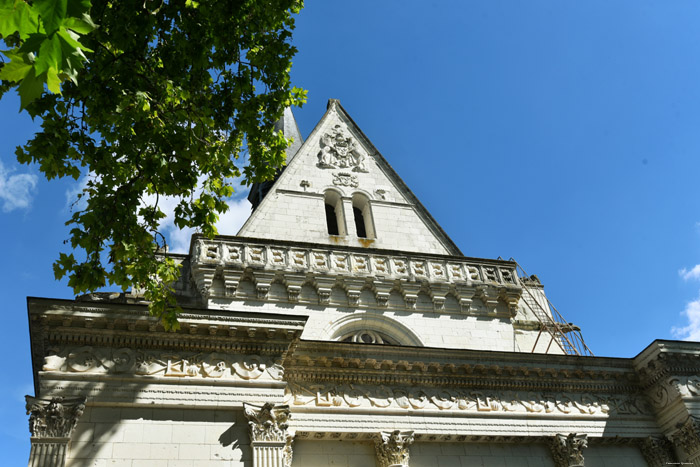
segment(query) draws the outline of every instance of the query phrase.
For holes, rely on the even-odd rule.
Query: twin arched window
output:
[[[328,235],[347,236],[347,227],[345,219],[344,201],[338,192],[331,190],[327,190],[324,194],[324,201]],[[369,200],[366,195],[359,193],[355,193],[349,201],[352,209],[355,231],[358,238],[375,238],[375,233],[372,218]]]

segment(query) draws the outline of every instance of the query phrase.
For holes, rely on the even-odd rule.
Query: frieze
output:
[[[432,410],[481,413],[511,413],[589,416],[626,415],[645,415],[650,412],[641,398],[619,395],[571,394],[538,392],[437,389],[427,389],[420,390],[411,388],[346,384],[337,386],[313,385],[304,386],[290,382],[285,393],[285,402],[294,406],[423,410]]]
[[[152,351],[142,351],[125,348],[118,349],[86,347],[55,349],[53,353],[44,358],[43,371],[52,372],[146,376],[157,376],[181,378],[201,378],[231,380],[251,380],[264,379],[282,381],[284,374],[284,368],[265,356],[241,354]]]

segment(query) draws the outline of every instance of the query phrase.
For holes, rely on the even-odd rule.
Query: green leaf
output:
[[[59,78],[57,68],[52,67],[47,70],[47,86],[49,91],[55,94],[60,94],[61,92],[60,83],[61,85],[61,79]]]
[[[6,37],[18,31],[21,39],[25,40],[30,34],[40,32],[38,14],[26,1],[20,0],[15,1],[11,0],[3,0],[0,6],[0,36]]]
[[[97,28],[97,27],[91,18],[88,14],[84,13],[81,18],[70,17],[66,19],[63,23],[63,27],[74,31],[80,34],[88,34]]]
[[[44,41],[41,46],[35,60],[36,74],[39,75],[45,72],[51,68],[53,68],[57,70],[62,62],[62,53],[60,41],[57,35],[53,35],[50,39]]]
[[[67,0],[35,0],[34,5],[36,8],[42,21],[47,34],[50,35],[59,29],[66,17],[67,7]]]
[[[29,104],[39,97],[40,97],[43,92],[43,81],[35,76],[33,66],[22,80],[17,89],[20,97],[20,110],[26,109]]]
[[[0,79],[13,82],[19,82],[25,78],[32,69],[32,64],[14,57],[10,62],[5,64],[0,71]]]
[[[79,37],[76,33],[61,27],[57,33],[64,43],[71,49],[75,51],[84,50],[82,51],[93,52],[93,50],[89,49],[83,45],[78,41]]]

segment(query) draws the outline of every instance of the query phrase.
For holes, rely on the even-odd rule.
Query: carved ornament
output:
[[[580,467],[584,466],[583,450],[587,447],[587,434],[580,434],[572,433],[568,435],[558,434],[550,440],[550,447],[556,467]]]
[[[367,155],[364,151],[356,142],[353,137],[346,134],[341,125],[337,124],[331,131],[324,134],[320,140],[320,150],[318,153],[318,162],[317,166],[321,168],[351,168],[356,172],[369,172],[367,165]]]
[[[333,184],[337,186],[345,186],[355,188],[359,186],[359,182],[356,176],[348,173],[343,172],[333,173]]]
[[[85,397],[73,398],[55,397],[51,399],[41,399],[29,396],[26,396],[26,411],[29,416],[29,429],[32,437],[39,438],[69,438],[85,408]]]
[[[681,447],[686,454],[692,455],[700,451],[700,420],[695,417],[691,416],[683,423],[679,423],[677,432],[671,436],[672,442],[677,446]]]
[[[283,380],[284,368],[267,357],[255,355],[219,353],[201,353],[166,351],[137,351],[127,348],[115,349],[84,346],[63,348],[44,358],[43,371],[56,372],[103,374],[122,374],[142,376],[158,376],[182,378],[208,378],[230,380],[245,380],[268,379],[279,381]]]
[[[484,413],[560,414],[582,416],[633,415],[646,414],[644,402],[636,398],[617,395],[576,394],[508,391],[488,391],[426,388],[396,387],[348,384],[335,386],[328,386],[321,384],[303,386],[296,383],[290,383],[285,393],[285,402],[297,406],[353,408],[366,408],[418,410],[434,410],[486,414]]]
[[[408,467],[409,463],[409,447],[414,441],[414,431],[404,431],[396,430],[392,432],[380,432],[379,437],[375,442],[377,457],[380,467]]]
[[[650,467],[664,467],[675,463],[675,456],[673,452],[672,445],[670,441],[664,438],[647,437],[639,443],[639,447],[645,460]]]

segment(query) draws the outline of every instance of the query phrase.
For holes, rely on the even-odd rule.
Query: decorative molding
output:
[[[324,408],[334,407],[339,408],[365,410],[370,408],[391,410],[402,409],[413,411],[418,410],[434,410],[459,413],[497,414],[501,413],[522,414],[559,415],[603,417],[611,415],[646,415],[643,402],[632,397],[623,395],[573,394],[553,394],[530,392],[486,390],[482,391],[449,389],[397,387],[346,384],[337,386],[329,386],[321,384],[310,384],[303,386],[297,383],[289,383],[285,393],[285,402],[291,405]]]
[[[638,443],[641,452],[649,467],[664,467],[676,463],[675,454],[674,456],[672,444],[669,440],[665,438],[647,437]]]
[[[320,149],[317,155],[318,159],[317,167],[322,168],[351,168],[356,172],[369,172],[367,165],[368,156],[352,136],[348,136],[340,124],[336,124],[332,129],[321,136],[320,141]]]
[[[29,416],[29,429],[33,438],[70,438],[72,432],[85,409],[85,397],[70,398],[56,397],[49,399],[42,399],[29,396],[25,396],[26,402],[26,411]]]
[[[291,417],[288,405],[275,405],[271,403],[266,403],[261,406],[244,403],[244,413],[249,422],[251,445],[253,449],[253,467],[275,467],[280,466],[291,467],[293,454],[292,448],[293,434],[289,429],[289,421]]]
[[[380,467],[408,467],[409,463],[409,447],[414,441],[414,431],[404,431],[396,430],[392,432],[380,432],[378,437],[375,441],[375,446],[377,455],[377,459]]]
[[[584,466],[584,460],[583,451],[587,446],[587,434],[581,434],[571,433],[568,435],[558,434],[551,438],[549,443],[554,461],[556,467],[580,467]]]
[[[282,381],[284,374],[284,368],[267,357],[251,354],[211,353],[206,354],[200,353],[169,351],[145,351],[122,348],[118,349],[84,346],[54,349],[54,353],[45,357],[42,370],[48,372],[130,375],[135,376],[159,376],[181,378],[194,378],[232,380],[251,380],[264,379]]]

